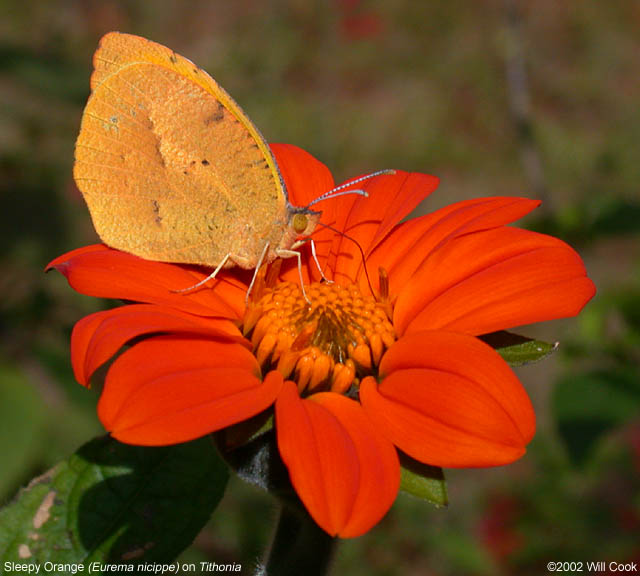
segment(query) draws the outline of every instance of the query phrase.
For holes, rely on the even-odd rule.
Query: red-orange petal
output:
[[[56,268],[60,265],[64,265],[70,259],[86,253],[103,251],[109,249],[103,244],[92,244],[73,250],[61,255],[49,262],[45,268],[45,272],[49,272],[51,269]]]
[[[98,407],[98,415],[106,429],[117,439],[123,442],[140,445],[166,445],[188,441],[247,419],[264,410],[274,402],[282,384],[282,378],[276,370],[272,372],[262,381],[254,355],[241,345],[177,336],[154,337],[137,344],[117,358],[108,373]]]
[[[273,143],[270,147],[275,157],[286,186],[290,203],[295,206],[305,206],[334,187],[334,180],[329,170],[325,165],[303,149],[291,144]]]
[[[535,431],[535,416],[529,398],[513,372],[495,351],[474,337],[463,334],[434,331],[416,333],[404,337],[394,344],[383,358],[380,367],[382,381],[379,385],[372,377],[364,378],[360,388],[360,399],[364,409],[379,430],[399,448],[414,458],[428,464],[446,467],[476,467],[502,465],[513,461],[522,456]]]
[[[366,260],[372,281],[377,282],[377,270],[381,265],[388,272],[391,293],[397,294],[406,284],[414,273],[433,251],[448,241],[459,236],[508,224],[526,215],[538,206],[540,202],[524,198],[514,197],[489,197],[469,200],[452,204],[427,215],[412,219],[397,226]],[[363,288],[366,279],[360,278]]]
[[[87,386],[94,371],[111,357],[128,341],[138,336],[160,332],[167,333],[200,334],[204,337],[223,339],[232,342],[249,344],[241,335],[236,325],[224,318],[207,318],[185,313],[176,309],[158,305],[140,304],[134,304],[105,311],[98,312],[85,317],[74,325],[71,340],[71,359],[75,377],[80,384]]]
[[[436,189],[439,181],[435,176],[425,174],[396,171],[395,174],[382,175],[365,181],[355,186],[368,192],[368,197],[354,196],[352,200],[347,197],[327,202],[336,202],[338,213],[336,227],[348,235],[350,239],[336,235],[329,264],[333,270],[335,279],[354,280],[362,266],[362,258],[355,241],[367,255],[388,235],[392,228],[411,212],[419,203]]]
[[[394,501],[399,485],[399,464],[394,446],[378,432],[357,403],[343,396],[331,393],[319,393],[304,400],[299,397],[295,383],[286,381],[276,402],[276,428],[280,453],[288,468],[291,480],[298,494],[316,523],[331,535],[346,538],[358,536],[369,530],[381,519]]]
[[[204,316],[217,316],[235,319],[241,318],[244,311],[247,286],[226,271],[205,287],[192,292],[180,293],[174,291],[190,287],[206,277],[205,273],[182,266],[146,260],[102,245],[95,245],[75,250],[57,258],[48,265],[47,269],[55,268],[65,276],[72,287],[79,292],[90,296],[121,299],[165,305],[187,312]]]
[[[399,334],[422,330],[441,329],[477,334],[481,334],[540,321],[572,316],[578,313],[595,292],[594,284],[587,278],[585,268],[578,254],[564,242],[552,237],[520,229],[501,227],[458,237],[432,253],[399,294],[394,311],[394,324]]]

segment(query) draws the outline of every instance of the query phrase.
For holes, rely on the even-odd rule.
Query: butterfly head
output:
[[[383,170],[368,174],[334,188],[316,198],[306,206],[302,207],[292,206],[287,200],[287,225],[278,249],[290,250],[298,247],[305,243],[307,239],[314,231],[319,222],[322,212],[318,212],[311,209],[311,206],[322,201],[348,195],[357,195],[367,198],[368,194],[366,191],[358,189],[350,189],[350,187],[363,181],[382,175],[394,174],[395,170]]]
[[[284,249],[295,249],[302,245],[306,240],[314,231],[320,219],[322,212],[312,210],[307,207],[297,207],[289,205],[287,208],[288,216],[286,229],[281,242],[279,248]]]

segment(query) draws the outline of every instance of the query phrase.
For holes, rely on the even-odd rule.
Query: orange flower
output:
[[[324,201],[322,221],[345,233],[345,237],[323,227],[314,235],[319,263],[332,283],[323,281],[309,253],[303,252],[303,278],[310,305],[303,299],[295,258],[262,270],[246,307],[245,297],[252,272],[225,271],[203,289],[189,293],[173,292],[202,280],[207,273],[193,267],[148,261],[99,245],[89,246],[61,256],[49,264],[64,274],[73,288],[91,296],[123,299],[134,303],[88,316],[77,323],[72,336],[72,362],[77,380],[87,386],[92,373],[129,341],[133,344],[111,364],[98,407],[99,419],[115,438],[131,444],[162,445],[188,441],[249,419],[275,405],[275,425],[279,450],[297,493],[315,521],[332,536],[353,537],[368,531],[388,511],[398,491],[400,470],[397,449],[427,464],[445,467],[499,466],[521,457],[534,433],[535,417],[528,396],[505,361],[476,336],[529,323],[576,315],[595,292],[579,256],[567,244],[548,236],[505,226],[536,208],[538,202],[522,198],[484,198],[457,203],[427,215],[401,222],[437,185],[436,177],[399,172],[374,178],[364,184],[370,197],[348,196]],[[334,185],[328,169],[301,149],[287,145],[273,146],[293,204],[304,205]]]

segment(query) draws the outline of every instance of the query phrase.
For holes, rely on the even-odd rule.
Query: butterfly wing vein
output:
[[[91,79],[92,93],[86,106],[76,147],[74,175],[89,207],[96,230],[106,244],[148,259],[215,266],[229,253],[231,263],[247,268],[255,266],[266,242],[277,246],[286,226],[287,211],[286,193],[273,156],[261,135],[234,101],[204,72],[168,49],[142,38],[114,33],[104,38],[94,58],[95,69]]]

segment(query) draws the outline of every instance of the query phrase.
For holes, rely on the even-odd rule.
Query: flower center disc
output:
[[[347,394],[366,375],[375,374],[383,352],[395,342],[395,333],[384,304],[375,300],[373,296],[363,296],[356,284],[347,287],[331,283],[313,283],[304,287],[310,302],[306,301],[298,284],[282,282],[270,287],[262,286],[247,308],[243,324],[245,335],[250,336],[256,357],[262,368],[268,370],[276,367],[286,378],[296,381],[300,393],[305,395],[326,390]]]

